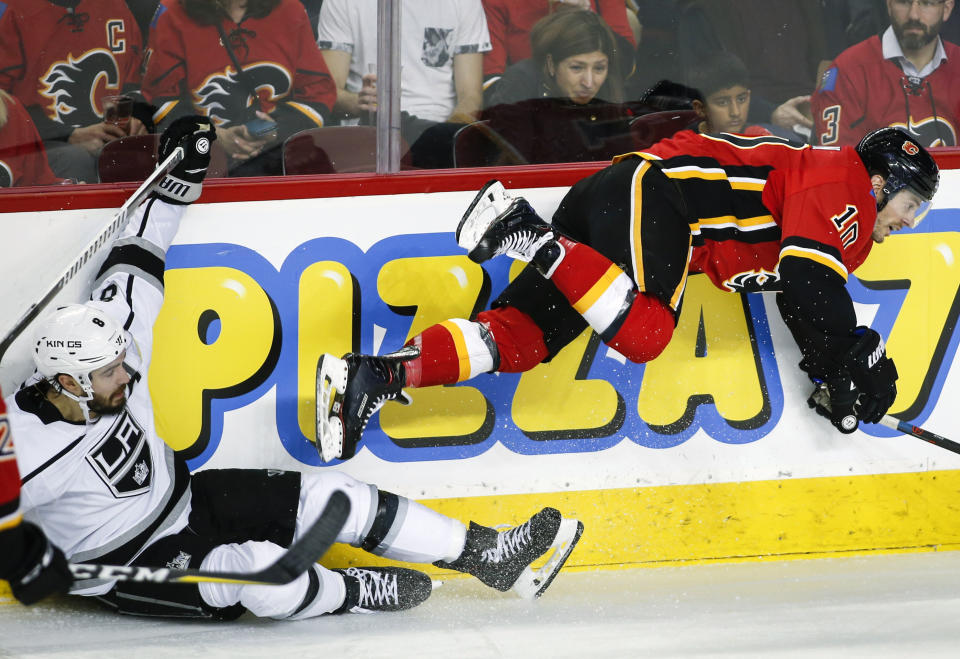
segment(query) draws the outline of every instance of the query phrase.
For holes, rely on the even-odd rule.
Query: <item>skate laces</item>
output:
[[[541,246],[553,238],[553,233],[549,232],[542,234],[530,229],[523,229],[507,235],[495,252],[495,255],[506,254],[515,258],[532,259]]]
[[[375,571],[356,568],[348,568],[345,573],[358,579],[360,590],[358,605],[363,608],[377,608],[387,605],[397,605],[399,601],[397,578],[396,574],[383,574]]]
[[[485,562],[496,563],[508,560],[521,551],[532,539],[530,519],[519,526],[510,530],[498,533],[495,547],[485,549],[481,552],[480,561]]]

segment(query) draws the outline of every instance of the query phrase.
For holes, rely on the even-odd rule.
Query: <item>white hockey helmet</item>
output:
[[[50,380],[62,373],[69,375],[77,381],[86,395],[82,400],[91,400],[94,394],[90,376],[91,372],[108,364],[121,355],[128,345],[127,333],[108,315],[96,307],[86,304],[73,304],[59,308],[40,323],[35,333],[33,358],[38,371]]]

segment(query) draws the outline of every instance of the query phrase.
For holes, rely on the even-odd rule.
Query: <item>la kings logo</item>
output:
[[[246,116],[250,97],[249,88],[239,80],[235,72],[229,69],[224,73],[216,74],[205,80],[195,95],[198,104],[205,109],[207,116],[220,122],[235,121]],[[243,69],[252,86],[258,93],[262,91],[268,92],[270,102],[285,95],[291,90],[291,78],[288,72],[276,64],[268,63],[261,63]]]
[[[48,113],[51,118],[71,126],[84,126],[100,122],[103,114],[95,107],[94,102],[96,89],[102,78],[107,89],[119,90],[119,73],[118,66],[112,54],[107,49],[95,49],[85,53],[75,60],[70,54],[66,61],[61,61],[54,64],[42,80],[45,86],[40,93],[52,101]]]
[[[152,459],[143,429],[127,410],[123,410],[109,431],[86,456],[87,461],[104,483],[108,486],[115,497],[122,498],[139,495],[149,490],[152,484],[153,468]]]

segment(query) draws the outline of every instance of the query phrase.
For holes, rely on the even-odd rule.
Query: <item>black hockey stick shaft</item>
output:
[[[111,243],[115,236],[124,229],[131,214],[155,188],[164,176],[183,160],[184,154],[183,147],[177,147],[151,174],[126,201],[110,222],[96,237],[92,239],[71,266],[66,269],[37,303],[30,306],[0,343],[0,361],[4,357],[10,346],[36,317],[46,308],[53,299],[82,268],[87,262],[105,246]]]
[[[70,564],[75,579],[103,579],[119,581],[165,583],[198,583],[203,582],[260,585],[281,585],[293,581],[319,560],[331,547],[348,518],[351,509],[350,498],[342,490],[335,490],[317,519],[298,540],[294,542],[280,558],[271,565],[257,572],[245,573],[137,566],[124,566],[93,564]]]
[[[901,420],[889,415],[885,415],[881,420],[880,423],[885,426],[905,434],[913,436],[927,442],[955,453],[960,454],[960,443],[948,439],[930,431]]]

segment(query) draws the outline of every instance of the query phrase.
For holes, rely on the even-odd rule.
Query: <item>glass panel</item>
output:
[[[960,65],[960,14],[949,0],[415,0],[21,0],[0,2],[0,149],[0,186],[141,179],[156,160],[157,135],[179,115],[201,112],[220,127],[211,174],[217,176],[376,171],[380,144],[380,171],[610,159],[616,153],[642,148],[681,129],[774,134],[823,145],[855,144],[864,133],[885,124],[908,127],[924,145],[957,145]],[[391,100],[386,116],[376,108]]]

